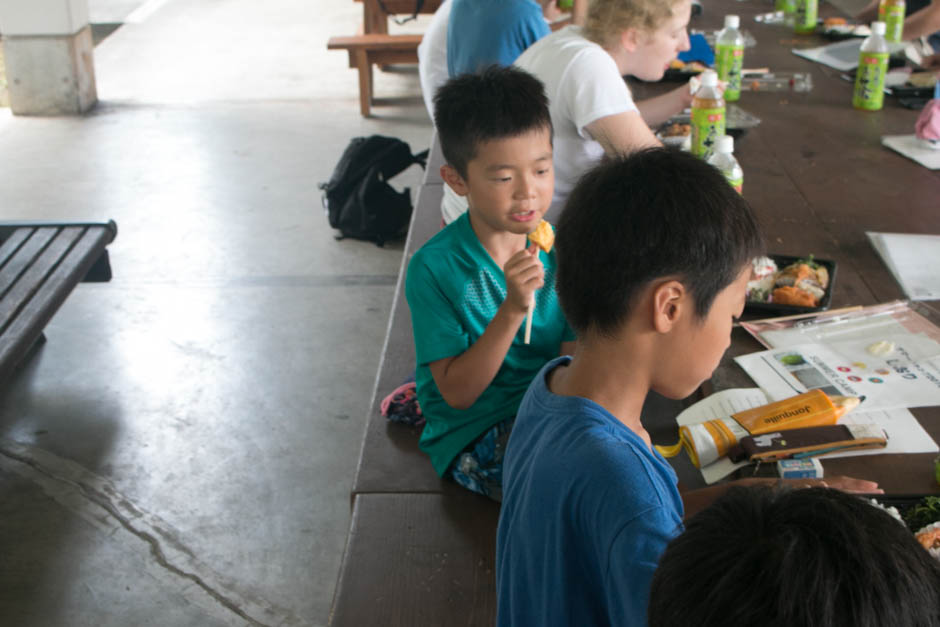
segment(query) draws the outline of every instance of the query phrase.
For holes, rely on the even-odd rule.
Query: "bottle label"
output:
[[[691,114],[691,153],[706,160],[712,155],[718,138],[725,134],[725,107],[702,109],[693,108]]]
[[[855,108],[874,111],[882,109],[884,94],[883,89],[889,54],[885,53],[878,53],[862,52],[859,59],[853,96],[853,104]]]
[[[743,45],[736,46],[717,44],[716,67],[719,79],[728,82],[724,95],[725,101],[735,101],[739,99],[741,90],[741,72],[743,67],[744,49]]]
[[[810,33],[815,31],[817,23],[818,0],[796,0],[794,31],[800,33]]]
[[[743,186],[743,177],[731,178],[733,177],[725,176],[731,186],[740,194],[742,194]]]
[[[886,27],[885,37],[886,41],[895,43],[900,42],[902,38],[905,15],[905,8],[904,4],[899,5],[895,4],[890,6],[885,6],[885,14],[883,17]]]

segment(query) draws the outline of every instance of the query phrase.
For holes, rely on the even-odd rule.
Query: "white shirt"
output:
[[[435,12],[418,48],[419,70],[419,77],[423,97],[432,122],[434,114],[433,99],[436,90],[448,80],[447,53],[447,33],[451,4],[450,0],[445,0]]]
[[[598,119],[623,112],[638,111],[631,94],[612,56],[597,44],[586,39],[579,26],[568,26],[536,42],[519,57],[515,65],[533,74],[545,84],[554,131],[554,149],[555,189],[550,214],[556,217],[580,176],[599,162],[604,155],[603,147],[588,134],[586,127]]]

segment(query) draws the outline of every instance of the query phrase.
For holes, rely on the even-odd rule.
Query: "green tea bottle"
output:
[[[710,164],[717,168],[726,178],[731,186],[740,194],[743,188],[743,171],[733,154],[734,142],[733,138],[727,135],[723,135],[717,139],[714,154],[706,161]]]
[[[876,111],[881,109],[883,105],[885,76],[887,69],[889,53],[888,45],[884,37],[886,27],[885,22],[872,22],[871,28],[872,34],[864,40],[860,50],[852,103],[857,110]]]
[[[719,137],[725,135],[726,122],[725,115],[725,103],[718,88],[718,76],[713,70],[707,70],[701,74],[701,85],[694,95],[691,105],[691,151],[693,155],[706,159],[711,156]]]
[[[813,33],[817,26],[818,0],[795,0],[794,29],[795,33],[804,34]]]
[[[727,103],[739,100],[741,91],[741,83],[744,53],[744,38],[738,29],[740,21],[738,15],[727,15],[725,18],[724,29],[719,32],[716,39],[716,68],[719,80],[727,81],[727,86],[724,93],[724,98]]]
[[[898,43],[902,41],[903,30],[906,10],[905,4],[905,0],[880,0],[878,12],[878,20],[885,22],[886,26],[885,36],[885,40],[892,43]]]

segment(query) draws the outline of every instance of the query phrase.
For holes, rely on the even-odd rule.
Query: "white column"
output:
[[[89,22],[87,0],[0,0],[0,35],[2,35],[10,104],[13,113],[23,115],[56,115],[81,114],[93,106],[97,100],[94,72],[93,44]]]

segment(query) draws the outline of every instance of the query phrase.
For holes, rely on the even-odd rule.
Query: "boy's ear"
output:
[[[635,28],[631,27],[623,32],[620,37],[620,42],[624,49],[629,52],[634,52],[637,48],[640,42],[640,32]]]
[[[454,167],[448,164],[441,165],[440,174],[443,180],[460,196],[467,196],[469,192],[467,184]]]
[[[652,298],[653,316],[653,326],[658,333],[669,333],[685,313],[684,309],[688,306],[685,297],[687,292],[685,287],[679,280],[669,280],[657,285],[653,290]]]

